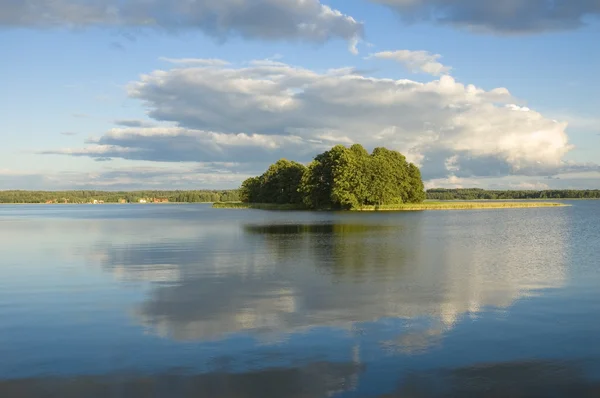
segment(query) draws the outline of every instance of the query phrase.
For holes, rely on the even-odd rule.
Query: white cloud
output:
[[[596,0],[521,0],[499,1],[469,0],[369,0],[372,2],[386,5],[396,11],[406,22],[425,21],[432,21],[436,23],[453,25],[469,29],[473,31],[506,34],[533,33],[575,29],[583,25],[587,16],[600,16],[600,3]]]
[[[317,0],[165,0],[52,0],[28,0],[24,1],[0,0],[0,26],[45,28],[60,27],[131,27],[180,31],[198,30],[213,37],[224,38],[234,35],[249,38],[274,40],[285,39],[298,39],[316,42],[321,42],[334,38],[339,38],[350,41],[362,36],[364,27],[353,18],[331,8]]]
[[[446,75],[426,83],[363,76],[351,67],[319,71],[296,67],[274,60],[251,61],[241,68],[220,64],[193,66],[181,65],[169,70],[158,70],[142,76],[128,86],[129,96],[141,100],[153,122],[129,121],[88,142],[88,147],[40,151],[45,154],[62,154],[100,159],[122,159],[164,162],[234,162],[242,164],[248,174],[258,173],[271,162],[283,157],[306,162],[316,154],[336,144],[361,143],[370,149],[380,145],[397,149],[422,168],[424,178],[435,182],[450,179],[456,184],[475,178],[488,178],[478,186],[489,186],[491,179],[535,177],[598,170],[598,165],[567,163],[563,157],[572,149],[565,131],[566,124],[547,118],[513,98],[506,88],[487,90],[461,83]],[[512,179],[510,183],[523,182]]]
[[[432,177],[447,175],[456,170],[457,176],[551,173],[562,165],[562,158],[571,149],[565,130],[566,125],[546,118],[538,112],[514,105],[517,101],[505,87],[487,91],[472,85],[463,85],[448,75],[427,83],[362,76],[350,67],[320,72],[271,61],[261,61],[239,68],[210,66],[180,68],[143,75],[140,80],[129,85],[129,96],[143,100],[152,119],[177,123],[182,130],[177,130],[178,136],[200,135],[208,139],[202,146],[209,149],[209,142],[228,139],[240,140],[240,134],[267,142],[277,140],[278,153],[294,153],[300,148],[309,148],[303,153],[315,153],[312,142],[324,146],[339,143],[360,142],[369,147],[382,145],[397,148],[422,165],[427,176]],[[136,146],[142,141],[121,137],[112,132],[100,138],[99,144]],[[151,140],[158,146],[159,139],[148,138],[164,136],[165,131],[146,130],[136,132],[148,145]],[[452,170],[447,169],[445,162],[453,157]],[[250,150],[240,156],[252,156]],[[221,148],[224,156],[228,156],[227,150]],[[293,145],[294,151],[285,151]]]
[[[358,36],[356,36],[350,40],[348,46],[349,51],[353,54],[356,55],[358,55],[359,54],[358,45],[360,42],[360,40]]]
[[[451,71],[451,67],[446,66],[438,61],[442,56],[438,54],[432,54],[426,51],[397,50],[399,51],[385,51],[372,54],[367,58],[372,58],[392,60],[398,62],[410,71],[414,73],[420,72],[436,76],[447,74]]]

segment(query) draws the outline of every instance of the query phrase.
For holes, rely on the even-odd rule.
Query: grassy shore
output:
[[[568,205],[559,203],[543,202],[423,202],[425,203],[413,204],[387,205],[377,206],[366,206],[356,211],[412,211],[435,210],[465,210],[488,209],[504,209],[527,208],[550,207],[563,207]]]
[[[533,208],[544,207],[563,207],[568,205],[559,203],[543,202],[499,202],[495,201],[485,202],[466,202],[427,202],[416,204],[406,204],[373,206],[365,206],[361,208],[354,209],[351,211],[414,211],[437,210],[464,210],[487,209]],[[287,204],[283,205],[273,204],[253,204],[237,202],[222,202],[213,204],[213,208],[230,209],[249,209],[272,210],[307,210],[303,205],[291,205]]]
[[[277,204],[261,203],[257,203],[249,204],[251,203],[233,202],[217,202],[212,205],[213,208],[230,209],[248,209],[271,210],[308,210],[305,206],[301,205],[287,204]]]

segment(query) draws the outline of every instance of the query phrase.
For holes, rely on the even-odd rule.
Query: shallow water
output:
[[[207,205],[0,206],[0,397],[487,397],[521,397],[600,396],[600,201],[573,201],[571,207],[473,211],[357,214],[353,213],[268,212],[253,210],[216,210]]]

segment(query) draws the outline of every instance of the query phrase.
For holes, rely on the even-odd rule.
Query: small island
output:
[[[240,202],[217,202],[212,205],[216,208],[274,210],[336,210],[359,211],[401,211],[483,209],[547,207],[565,206],[564,204],[543,202],[426,202],[426,193],[419,168],[406,160],[405,156],[398,152],[384,148],[375,148],[371,154],[361,145],[355,144],[348,148],[342,145],[338,145],[319,155],[307,166],[297,162],[281,159],[269,167],[267,171],[260,176],[245,180],[239,190]]]

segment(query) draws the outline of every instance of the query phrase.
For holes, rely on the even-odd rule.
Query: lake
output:
[[[1,205],[0,215],[0,397],[263,397],[599,397],[600,389],[600,201],[572,201],[572,207],[442,212],[389,213],[271,212],[256,210],[218,210],[206,205]]]

